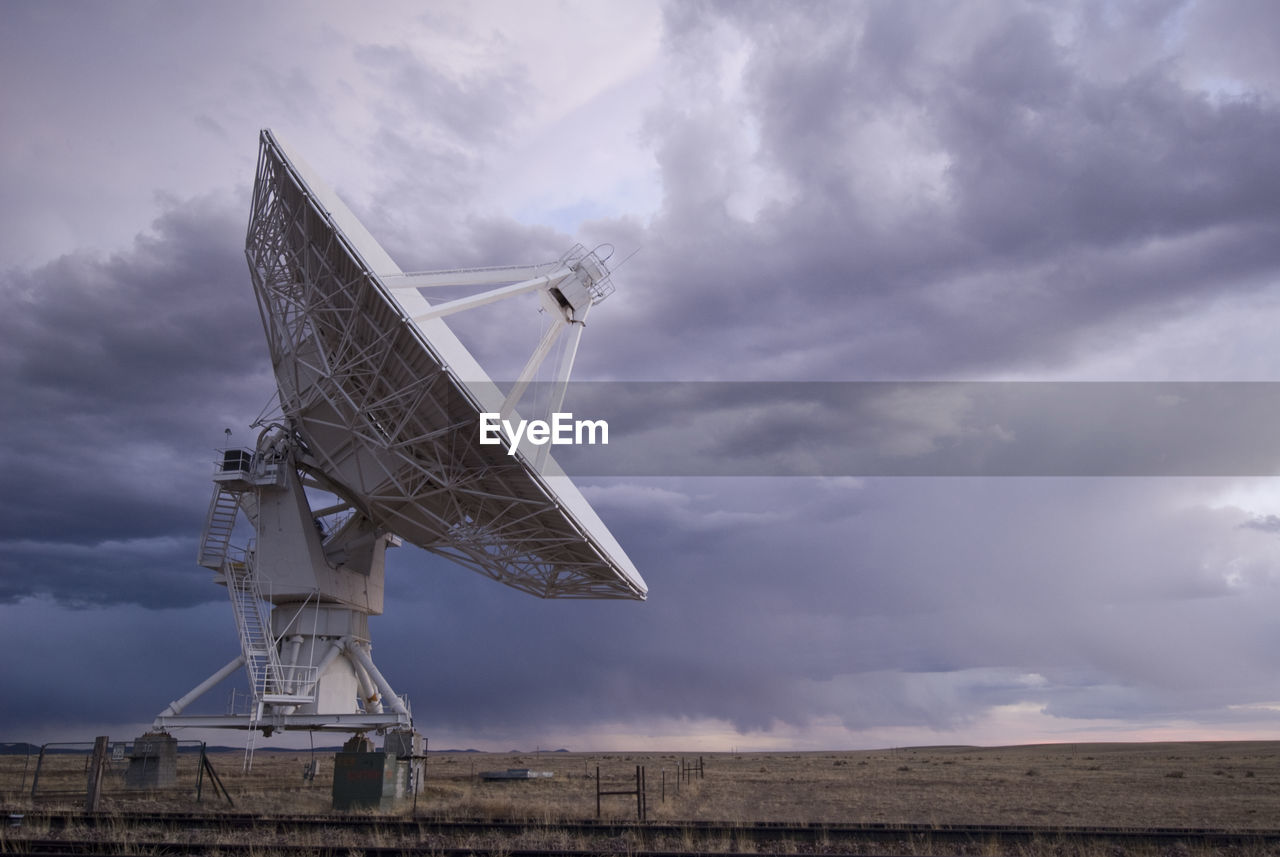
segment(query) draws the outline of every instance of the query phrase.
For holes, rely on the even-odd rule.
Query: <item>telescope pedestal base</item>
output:
[[[340,811],[372,809],[382,811],[393,810],[397,801],[411,796],[421,772],[422,736],[409,730],[387,732],[383,751],[373,752],[367,737],[354,736],[334,758],[334,776],[332,789],[333,809]]]

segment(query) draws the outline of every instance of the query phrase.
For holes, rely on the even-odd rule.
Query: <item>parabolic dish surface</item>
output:
[[[270,131],[263,131],[245,250],[266,333],[284,414],[307,450],[300,465],[382,529],[508,585],[544,598],[644,598],[648,589],[638,571],[579,490],[549,456],[540,471],[522,451],[509,456],[505,445],[479,444],[479,413],[499,411],[505,397],[442,319],[411,321],[430,307],[415,289],[389,289],[383,279],[404,274],[337,196]]]

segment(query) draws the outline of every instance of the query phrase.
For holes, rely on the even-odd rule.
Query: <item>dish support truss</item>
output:
[[[587,251],[583,245],[576,244],[556,261],[537,265],[460,269],[432,272],[385,275],[381,280],[392,291],[460,287],[484,287],[484,291],[432,305],[428,310],[414,314],[411,321],[418,324],[532,292],[537,294],[544,310],[553,321],[540,340],[498,411],[501,421],[511,418],[542,365],[566,329],[569,333],[552,384],[552,390],[544,416],[547,420],[562,407],[588,311],[615,291],[606,262],[597,250]],[[533,466],[540,471],[545,466],[548,446],[543,445],[535,455]]]
[[[285,417],[305,453],[298,463],[370,520],[406,540],[505,584],[544,598],[645,598],[645,584],[579,494],[579,504],[565,502],[551,486],[555,464],[539,450],[536,461],[520,449],[510,456],[505,446],[479,444],[478,414],[485,411],[512,414],[538,369],[561,337],[568,336],[549,410],[559,409],[588,311],[612,290],[605,258],[578,245],[555,261],[533,265],[404,274],[386,257],[376,273],[268,133],[264,132],[246,248]],[[440,320],[445,316],[529,292],[538,293],[554,322],[505,397]],[[429,305],[418,291],[446,286],[483,288],[479,294]],[[368,254],[384,253],[366,233],[361,245]]]
[[[276,426],[261,435],[258,450],[227,450],[214,476],[214,490],[198,555],[199,564],[218,573],[215,581],[227,587],[240,639],[241,654],[165,709],[154,721],[155,730],[183,727],[243,728],[250,732],[249,754],[254,733],[298,729],[356,732],[412,729],[412,719],[407,700],[396,694],[372,660],[367,617],[381,613],[385,548],[400,542],[377,531],[359,517],[334,508],[312,510],[305,489],[318,487],[297,470],[294,446],[287,432]],[[248,710],[217,715],[187,715],[186,707],[243,666],[250,688]],[[233,530],[242,515],[258,533],[247,548],[232,546]]]

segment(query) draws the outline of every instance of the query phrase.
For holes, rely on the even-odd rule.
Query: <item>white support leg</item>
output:
[[[350,643],[346,648],[344,653],[354,669],[360,688],[361,700],[365,713],[369,714],[382,713],[383,707],[379,694],[370,675],[357,655],[358,649],[358,643]]]
[[[565,268],[552,274],[479,293],[478,294],[433,305],[428,312],[414,316],[413,321],[418,322],[446,316],[485,305],[515,296],[543,289],[550,289],[574,274],[569,269]]]
[[[565,323],[556,320],[543,336],[539,344],[527,362],[515,384],[503,404],[500,411],[500,419],[508,419],[516,407],[539,368],[551,350],[560,335],[564,331]]]
[[[554,414],[560,411],[563,404],[581,336],[585,325],[585,318],[590,307],[590,303],[575,314],[574,320],[568,323],[571,329],[567,343],[558,368],[548,407],[548,420],[552,419]],[[534,467],[540,471],[543,467],[550,448],[550,444],[545,444],[537,450],[534,459]]]
[[[355,643],[349,649],[359,661],[372,678],[385,698],[390,704],[395,713],[408,716],[408,711],[400,697],[396,694],[387,681],[374,664],[366,644]]]
[[[210,689],[225,679],[241,667],[244,663],[244,657],[242,653],[217,671],[178,700],[172,702],[158,717],[166,717],[180,714],[185,708]]]
[[[558,260],[531,265],[506,266],[454,269],[430,272],[397,272],[379,276],[390,289],[409,289],[453,287],[497,286],[529,280],[549,274],[564,266],[563,260]]]

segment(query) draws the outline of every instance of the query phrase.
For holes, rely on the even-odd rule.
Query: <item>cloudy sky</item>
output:
[[[1224,382],[1280,382],[1280,55],[1280,7],[1266,0],[1021,3],[383,3],[359,12],[344,3],[44,3],[0,2],[0,389],[4,491],[0,540],[0,740],[50,741],[139,735],[159,710],[238,652],[227,596],[195,562],[214,453],[229,426],[241,442],[275,390],[242,250],[260,127],[273,127],[340,193],[405,270],[544,261],[578,241],[634,251],[583,338],[576,378],[665,383],[678,405],[647,420],[708,427],[655,465],[594,472],[578,481],[650,584],[648,603],[537,601],[406,545],[389,554],[387,613],[372,622],[377,661],[435,747],[754,749],[1180,738],[1280,738],[1280,489],[1268,449],[1239,466],[1201,463],[1274,413],[1264,384],[1215,399]],[[819,427],[824,449],[867,443],[899,463],[978,441],[1018,451],[1020,464],[1004,469],[785,467],[718,456],[791,443],[804,424]],[[982,381],[921,398],[911,386],[856,410],[865,420],[796,420],[790,385],[887,381]],[[538,318],[513,305],[458,319],[458,329],[496,377],[514,372],[539,334]],[[1113,427],[1111,408],[1061,399],[1061,382],[1133,382],[1165,404],[1208,390],[1193,419],[1152,416]],[[1127,469],[1128,455],[1041,460],[1011,411],[1055,432],[1054,452],[1105,445],[1114,430],[1132,452],[1159,429],[1161,454]],[[706,382],[768,382],[770,408],[733,409]],[[1044,395],[990,415],[967,394],[1013,388]]]

